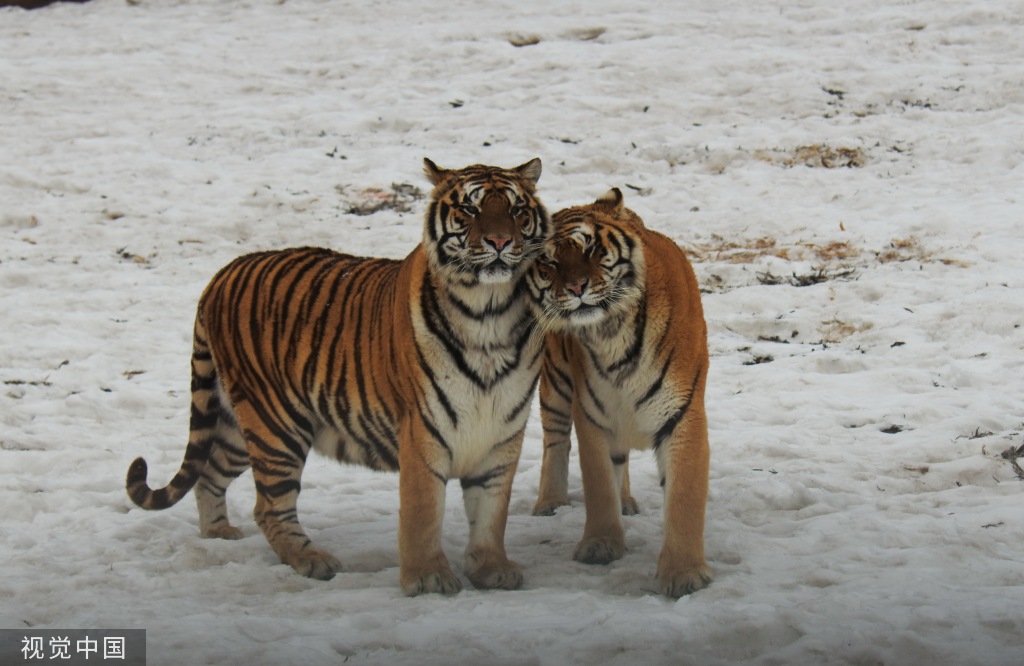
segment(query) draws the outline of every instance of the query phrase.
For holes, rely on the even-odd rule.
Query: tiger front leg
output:
[[[713,581],[713,574],[705,560],[703,539],[709,474],[709,451],[706,420],[702,402],[698,396],[672,436],[657,450],[657,458],[664,485],[664,541],[658,562],[657,575],[662,594],[677,598],[707,587]]]
[[[612,453],[612,435],[595,426],[582,412],[576,422],[579,435],[579,454],[586,512],[584,535],[574,551],[574,560],[590,564],[606,564],[621,558],[625,552],[624,526],[621,519],[622,507],[618,485],[619,474],[616,470],[616,465],[627,453]]]
[[[399,450],[400,470],[399,489],[400,493],[399,534],[400,583],[405,594],[411,596],[427,593],[456,594],[463,588],[460,580],[452,571],[441,544],[446,482],[449,475],[450,464],[441,444],[428,439],[426,428],[421,428],[417,442],[403,440]]]
[[[469,542],[465,554],[466,574],[477,589],[518,589],[524,580],[518,564],[507,558],[504,541],[512,485],[522,444],[523,436],[521,432],[513,441],[502,445],[479,468],[481,472],[461,478],[464,503],[470,529]]]

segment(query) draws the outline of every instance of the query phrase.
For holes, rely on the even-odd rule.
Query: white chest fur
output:
[[[580,376],[585,382],[575,391],[587,414],[623,449],[646,449],[651,447],[655,435],[688,399],[687,392],[690,387],[680,386],[666,371],[666,367],[656,358],[649,344],[637,345],[634,331],[623,329],[621,335],[585,336],[580,337]]]
[[[518,437],[524,428],[540,366],[540,337],[533,332],[533,318],[524,291],[521,296],[512,288],[502,289],[480,286],[474,294],[453,300],[440,300],[438,310],[422,312],[414,317],[417,339],[434,372],[437,384],[426,396],[430,419],[442,433],[452,456],[451,477],[469,475],[492,450]]]

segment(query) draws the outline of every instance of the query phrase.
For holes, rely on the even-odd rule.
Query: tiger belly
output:
[[[358,465],[368,467],[378,471],[398,471],[397,458],[397,447],[394,452],[388,451],[386,455],[381,455],[382,447],[378,445],[370,445],[371,439],[365,436],[357,438],[350,433],[331,425],[324,425],[315,432],[313,443],[314,448],[319,454],[342,463]]]

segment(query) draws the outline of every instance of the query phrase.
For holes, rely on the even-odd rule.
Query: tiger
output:
[[[544,341],[533,333],[535,314],[525,276],[551,231],[550,217],[535,193],[542,162],[537,158],[511,169],[482,165],[446,170],[425,158],[424,171],[433,188],[427,202],[422,240],[404,260],[353,256],[327,249],[310,247],[252,253],[235,259],[215,275],[199,299],[193,337],[190,432],[180,469],[165,488],[150,489],[144,457],[130,463],[125,486],[131,501],[145,509],[166,509],[195,488],[201,536],[238,540],[243,533],[227,519],[226,492],[231,481],[251,467],[256,488],[255,521],[279,559],[307,578],[329,580],[342,568],[338,558],[314,545],[299,523],[297,508],[302,470],[311,447],[329,458],[385,471],[400,471],[398,537],[400,586],[406,595],[460,592],[462,585],[441,547],[446,482],[459,478],[469,527],[463,571],[475,588],[516,590],[522,583],[521,568],[507,557],[504,540],[511,490],[542,359]]]
[[[531,268],[531,289],[537,304],[540,329],[547,332],[540,385],[540,401],[545,444],[536,513],[551,513],[556,506],[566,504],[570,429],[576,427],[586,514],[584,531],[572,557],[582,563],[605,564],[624,556],[625,548],[622,514],[630,497],[625,472],[630,450],[654,449],[664,496],[664,536],[656,570],[660,592],[674,599],[704,588],[714,579],[704,555],[704,528],[710,456],[704,400],[709,362],[706,327],[696,276],[683,251],[670,238],[648,228],[637,214],[625,207],[622,192],[615,187],[591,204],[559,210],[552,218],[554,230],[543,255]]]

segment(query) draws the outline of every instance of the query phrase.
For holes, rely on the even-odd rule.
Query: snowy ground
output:
[[[95,0],[88,4],[0,10],[0,514],[0,628],[146,628],[150,664],[1018,664],[1024,661],[1024,485],[1003,453],[1024,443],[1024,10],[1018,0],[890,2],[589,1],[445,2]],[[249,536],[237,542],[199,540],[192,499],[160,514],[135,510],[123,492],[123,475],[132,457],[146,455],[154,484],[168,481],[180,462],[187,430],[190,337],[194,303],[210,276],[233,256],[253,250],[316,243],[356,253],[403,257],[420,237],[424,155],[450,168],[476,162],[513,166],[538,155],[545,163],[539,193],[552,211],[622,186],[630,207],[691,250],[702,285],[713,359],[709,387],[712,459],[706,547],[717,578],[711,588],[676,602],[654,592],[661,501],[651,456],[633,456],[633,489],[644,513],[626,520],[629,553],[613,565],[593,568],[570,560],[584,521],[578,469],[569,479],[574,505],[549,519],[529,516],[539,478],[540,428],[535,407],[512,499],[507,545],[526,573],[521,591],[403,598],[397,582],[397,478],[312,459],[305,476],[300,513],[314,538],[341,558],[347,569],[329,583],[303,579],[279,563],[249,518],[254,495],[248,474],[232,487],[231,512]],[[444,545],[458,568],[467,533],[457,483],[450,488]]]

